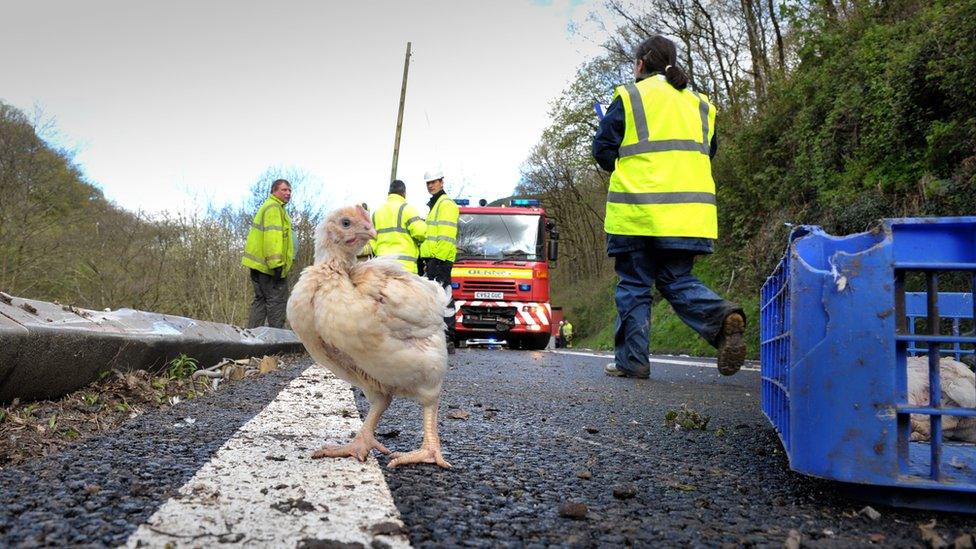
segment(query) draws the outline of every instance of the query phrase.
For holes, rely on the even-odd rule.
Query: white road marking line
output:
[[[655,363],[659,363],[705,367],[717,369],[717,365],[713,363],[686,360],[658,358],[651,355],[650,362]],[[613,358],[612,354],[601,354],[576,351],[550,350],[551,353],[586,356],[601,358]],[[760,368],[753,367],[744,365],[740,370],[747,371],[760,371]]]
[[[369,548],[375,541],[393,547],[410,547],[402,523],[377,460],[372,455],[364,464],[353,458],[311,460],[309,454],[326,443],[345,443],[362,425],[350,385],[319,366],[310,367],[287,386],[268,406],[237,431],[216,453],[212,459],[127,540],[127,547],[186,547],[211,546],[224,543],[262,547],[295,547],[299,542],[360,543]]]

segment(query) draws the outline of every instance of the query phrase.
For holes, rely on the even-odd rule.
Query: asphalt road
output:
[[[453,471],[420,466],[383,471],[411,543],[417,546],[757,546],[782,546],[794,529],[804,546],[923,546],[920,525],[936,520],[935,531],[950,543],[961,534],[976,533],[976,517],[875,507],[881,514],[875,521],[858,513],[866,504],[841,494],[838,485],[791,473],[776,435],[759,411],[759,373],[746,370],[731,378],[721,378],[714,368],[670,363],[653,364],[651,380],[609,378],[602,374],[603,358],[545,352],[462,350],[452,357],[444,388],[440,421],[445,457],[455,465]],[[0,470],[0,546],[74,545],[109,546],[121,544],[207,462],[215,451],[311,362],[302,358],[289,367],[249,383],[234,383],[218,393],[137,418],[112,435],[88,440],[32,463]],[[394,450],[411,450],[421,442],[420,408],[410,401],[395,401],[379,425],[380,440]],[[678,431],[664,422],[665,414],[684,405],[711,418],[706,430]],[[585,516],[567,517],[567,502],[586,505]],[[198,418],[192,428],[175,428],[182,417]],[[366,401],[357,399],[361,413]]]
[[[714,368],[662,363],[652,364],[651,380],[609,378],[601,372],[607,359],[551,353],[465,350],[457,355],[443,389],[445,408],[456,406],[471,413],[469,420],[442,419],[442,439],[454,471],[400,470],[387,473],[387,480],[414,545],[579,545],[782,546],[792,530],[796,530],[805,546],[858,546],[875,543],[887,546],[917,546],[923,543],[919,526],[936,518],[937,530],[950,543],[962,533],[976,533],[976,517],[876,508],[882,516],[876,521],[857,514],[867,504],[838,494],[839,485],[791,473],[777,436],[759,410],[759,372],[743,371],[731,378],[722,378]],[[419,441],[419,413],[414,404],[401,402],[390,408],[379,430],[401,430],[393,445],[409,447]],[[665,414],[684,405],[711,418],[705,431],[677,431],[665,423]],[[583,503],[589,509],[584,519],[564,518],[559,511],[565,502]]]

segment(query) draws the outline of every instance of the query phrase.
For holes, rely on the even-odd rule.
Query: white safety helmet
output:
[[[426,171],[424,175],[424,181],[428,182],[444,178],[443,177],[443,173],[440,168],[437,168]]]

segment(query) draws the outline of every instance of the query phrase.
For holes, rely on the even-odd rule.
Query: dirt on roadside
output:
[[[248,378],[267,373],[290,361],[289,357],[273,357],[273,365],[266,356],[264,361],[251,359],[262,365],[259,369],[247,368],[244,364],[237,368],[232,362],[215,372],[219,375],[194,375],[197,370],[195,363],[184,361],[173,364],[164,372],[155,375],[143,370],[131,372],[112,371],[104,373],[101,379],[58,400],[37,401],[26,403],[16,401],[5,407],[0,407],[0,469],[54,453],[64,446],[92,436],[114,431],[127,421],[151,410],[168,408],[184,400],[190,400],[220,390],[228,383],[246,382]]]

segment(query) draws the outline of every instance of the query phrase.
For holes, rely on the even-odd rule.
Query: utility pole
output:
[[[407,45],[403,73],[402,85],[401,90],[396,128],[395,141],[393,153],[393,158],[391,174],[391,182],[396,179],[399,149],[404,108],[410,56],[411,54],[411,44],[409,41]]]

